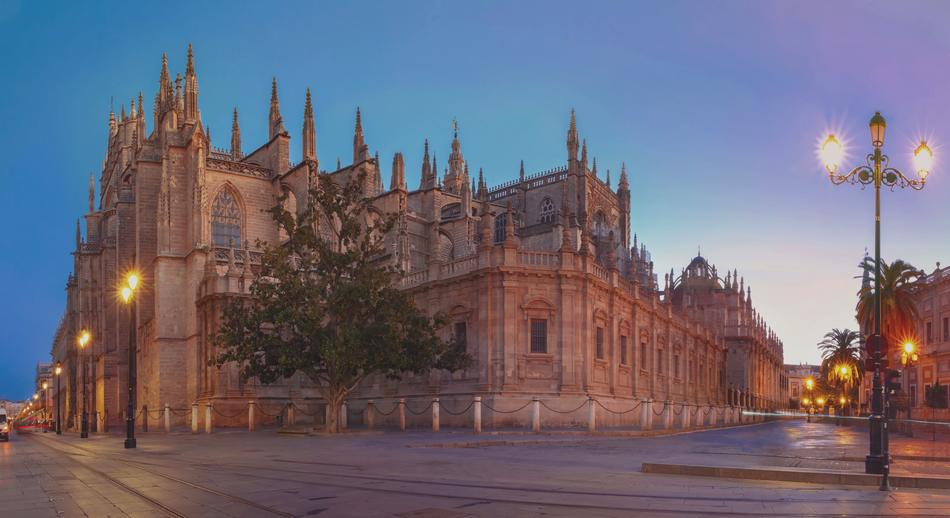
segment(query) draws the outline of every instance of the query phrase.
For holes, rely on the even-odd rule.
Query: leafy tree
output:
[[[882,259],[881,266],[881,288],[882,332],[890,347],[908,340],[916,340],[915,324],[918,319],[918,312],[911,293],[911,285],[924,273],[902,260],[896,260],[889,264]],[[861,267],[870,278],[870,285],[862,288],[858,293],[859,300],[856,307],[857,318],[869,335],[874,323],[874,291],[875,263],[873,259],[866,257]]]
[[[821,365],[822,379],[827,380],[830,385],[839,389],[841,393],[853,395],[854,389],[860,385],[864,372],[864,366],[861,360],[861,348],[859,340],[860,336],[858,332],[848,329],[841,330],[834,328],[824,336],[818,347],[823,359]]]
[[[237,361],[244,379],[255,377],[265,385],[303,372],[317,387],[329,406],[327,431],[339,432],[339,412],[343,399],[366,377],[378,373],[397,380],[403,373],[424,373],[432,369],[458,370],[471,360],[458,342],[441,340],[439,331],[447,322],[441,313],[430,318],[415,305],[411,295],[395,286],[400,272],[380,260],[385,251],[384,238],[396,221],[395,215],[378,214],[362,190],[365,174],[340,185],[325,177],[309,191],[308,205],[298,216],[284,209],[282,200],[269,211],[288,239],[280,245],[259,243],[263,250],[260,274],[251,285],[250,296],[235,300],[224,310],[223,324],[214,338],[221,352],[214,360],[219,365]]]

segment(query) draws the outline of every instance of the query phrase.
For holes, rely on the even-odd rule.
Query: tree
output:
[[[923,273],[907,262],[898,259],[889,264],[881,260],[881,289],[882,333],[890,345],[900,344],[908,340],[916,341],[915,325],[918,318],[918,312],[911,293],[911,286]],[[870,281],[868,285],[863,286],[858,293],[859,299],[856,307],[857,319],[868,333],[873,327],[875,318],[874,311],[874,293],[875,261],[867,256],[861,266]]]
[[[376,213],[371,200],[363,195],[364,174],[340,185],[325,177],[310,190],[306,208],[298,215],[285,210],[282,199],[269,211],[288,239],[279,245],[259,243],[263,250],[260,274],[251,284],[249,296],[232,301],[224,310],[223,323],[214,339],[221,353],[213,360],[219,365],[237,361],[242,378],[256,378],[265,385],[301,372],[315,384],[328,405],[327,431],[338,432],[340,407],[347,394],[368,376],[380,374],[397,380],[403,373],[424,373],[432,369],[458,370],[470,361],[463,344],[440,338],[439,331],[447,322],[442,313],[430,318],[416,306],[410,294],[397,288],[398,271],[380,260],[385,251],[384,237],[394,225],[396,215]]]
[[[859,340],[860,336],[856,330],[834,328],[823,337],[818,346],[823,358],[821,366],[822,379],[827,380],[829,384],[839,389],[841,393],[846,393],[853,396],[854,389],[859,386],[864,372],[864,366],[861,360],[861,348]]]

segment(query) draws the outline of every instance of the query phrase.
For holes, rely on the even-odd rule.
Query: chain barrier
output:
[[[176,409],[169,407],[169,411],[174,415],[179,416],[184,416],[189,414],[190,413],[190,409]]]
[[[542,400],[540,400],[540,405],[546,409],[550,411],[554,412],[558,414],[569,414],[575,412],[588,405],[587,401],[582,402],[581,404],[572,410],[564,411],[557,410],[549,406]]]
[[[486,403],[483,403],[483,406],[487,409],[493,412],[503,414],[512,414],[520,411],[528,407],[533,401],[529,401],[522,406],[516,409],[508,411],[504,411],[498,410],[490,406]]]
[[[684,411],[687,405],[681,405],[680,411],[676,413],[675,406],[674,407],[673,413],[676,417],[677,416],[681,415]]]
[[[244,410],[240,410],[236,413],[232,415],[227,415],[221,412],[215,407],[212,405],[212,409],[213,413],[221,417],[228,419],[232,419],[245,414]]]
[[[654,416],[659,416],[662,414],[666,407],[665,403],[664,405],[660,410],[659,412],[658,412],[654,409],[651,408],[651,412],[652,410]]]
[[[417,415],[421,415],[431,408],[433,401],[430,401],[423,409],[418,412],[413,411],[407,402],[406,406],[407,412],[408,410],[410,414]]]
[[[399,406],[399,402],[396,402],[392,408],[387,412],[383,412],[383,411],[379,409],[378,405],[374,403],[373,407],[375,411],[376,412],[383,416],[387,416],[391,415],[397,410]]]
[[[258,404],[257,407],[261,414],[266,417],[278,417],[282,415],[283,411],[283,410],[286,405],[281,406],[277,413],[271,414],[267,412],[263,409],[263,405]]]
[[[447,414],[456,416],[466,414],[474,405],[474,401],[470,401],[466,407],[460,411],[456,412],[451,411],[445,406],[440,406],[440,410],[444,410]]]
[[[709,415],[709,414],[712,410],[712,406],[710,405],[711,406],[707,406],[707,408],[704,412],[703,417],[705,417]]]
[[[299,406],[295,403],[291,402],[290,404],[294,407],[295,411],[299,411],[302,414],[309,417],[314,417],[316,413],[316,411],[315,411],[311,413],[306,412],[303,408]]]
[[[639,401],[635,406],[628,410],[624,411],[614,411],[610,409],[603,405],[600,401],[595,399],[594,401],[602,408],[609,413],[616,415],[623,415],[634,411],[638,409],[643,401]]]

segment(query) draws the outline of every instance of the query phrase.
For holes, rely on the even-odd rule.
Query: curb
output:
[[[853,485],[880,487],[881,475],[836,471],[803,470],[792,468],[755,468],[649,463],[643,463],[641,467],[642,473],[745,479],[792,482],[818,484]],[[891,475],[889,479],[892,487],[927,489],[950,489],[950,477],[929,477],[898,475]]]

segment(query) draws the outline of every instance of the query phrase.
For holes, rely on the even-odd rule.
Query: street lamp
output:
[[[56,376],[56,419],[55,426],[57,435],[62,435],[61,422],[61,418],[60,401],[61,397],[60,386],[60,379],[62,372],[62,366],[60,362],[57,362],[54,372]]]
[[[86,346],[91,340],[91,333],[87,330],[82,330],[78,338],[78,342],[80,349],[80,363],[82,371],[82,388],[83,386],[82,397],[83,401],[81,419],[81,429],[80,438],[88,438],[88,414],[87,403],[88,399],[87,394],[87,380],[85,356],[84,351]]]
[[[918,354],[915,345],[912,341],[908,341],[903,344],[902,352],[900,359],[902,367],[902,370],[912,366],[912,364],[918,360]],[[907,425],[906,429],[908,437],[913,437],[912,424],[912,402],[908,396],[907,405]],[[908,376],[901,376],[907,379],[908,388],[905,392],[909,393],[909,371]]]
[[[813,395],[812,391],[814,387],[814,380],[811,376],[805,379],[805,386],[810,396],[814,396]],[[806,420],[809,424],[811,421],[810,419],[813,412],[813,400],[812,405],[808,407],[807,411],[808,415]],[[808,404],[809,398],[805,398],[806,404]]]
[[[865,460],[866,473],[882,473],[881,490],[888,489],[889,462],[887,448],[887,427],[884,413],[885,393],[882,381],[882,363],[886,350],[882,331],[880,233],[880,189],[882,185],[890,188],[899,187],[910,187],[916,190],[922,190],[933,165],[933,150],[922,140],[914,151],[914,168],[918,178],[909,178],[897,169],[889,166],[889,158],[882,151],[887,123],[880,112],[876,112],[869,123],[873,151],[866,156],[865,164],[855,167],[845,174],[837,172],[845,156],[843,144],[832,134],[827,137],[821,147],[821,156],[832,183],[838,185],[847,182],[852,184],[873,185],[875,193],[875,274],[873,331],[869,341],[873,348],[873,362],[874,368],[871,413],[869,420],[870,450]]]
[[[49,409],[49,404],[48,381],[44,380],[41,385],[43,392],[43,404],[44,424],[43,433],[48,433]]]
[[[126,420],[127,428],[127,437],[124,444],[125,448],[136,448],[135,429],[136,379],[136,334],[135,329],[136,325],[135,298],[135,291],[140,283],[140,276],[133,270],[125,277],[125,285],[120,288],[120,297],[129,309],[129,329],[128,362],[129,369],[128,384],[128,399]]]

